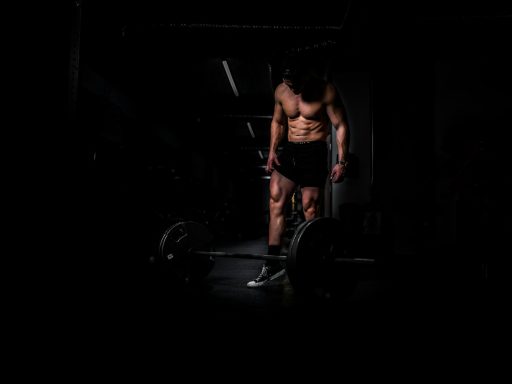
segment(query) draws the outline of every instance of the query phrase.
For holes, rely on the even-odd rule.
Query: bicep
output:
[[[278,101],[275,102],[273,117],[273,121],[279,124],[284,125],[285,123],[285,116],[283,108],[280,102]]]
[[[326,101],[326,111],[329,118],[332,124],[337,128],[345,122],[344,111],[343,105],[340,96],[333,85],[330,91],[331,91]]]
[[[344,115],[342,107],[338,105],[331,103],[326,106],[326,111],[329,118],[332,124],[333,124],[335,128],[339,127],[344,121]]]

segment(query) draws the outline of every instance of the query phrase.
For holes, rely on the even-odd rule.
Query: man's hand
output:
[[[266,172],[271,173],[274,169],[274,163],[280,166],[280,165],[277,154],[274,152],[270,152],[269,155],[267,162],[266,168]]]
[[[335,164],[331,172],[330,180],[334,183],[338,183],[343,181],[346,168],[346,166],[341,164]]]

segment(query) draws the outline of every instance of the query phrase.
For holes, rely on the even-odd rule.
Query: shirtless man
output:
[[[317,217],[319,196],[329,174],[327,144],[326,139],[330,132],[329,120],[335,128],[338,154],[338,160],[330,172],[331,182],[342,182],[346,164],[348,127],[343,115],[340,98],[334,85],[308,73],[297,62],[285,64],[282,74],[283,82],[275,89],[275,104],[271,127],[270,147],[266,170],[272,173],[270,183],[270,216],[268,246],[268,255],[279,255],[281,250],[281,239],[285,229],[285,207],[297,185],[301,186],[303,211],[306,221]],[[284,275],[285,271],[279,262],[266,261],[258,277],[247,283],[247,287],[259,287],[276,278]],[[276,152],[279,144],[288,126],[288,140],[279,156]]]

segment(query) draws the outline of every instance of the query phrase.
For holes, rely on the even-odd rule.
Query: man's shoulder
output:
[[[336,93],[337,91],[336,87],[334,83],[326,80],[325,85],[326,92],[329,92]]]
[[[275,90],[275,95],[276,99],[280,99],[287,90],[288,89],[286,85],[283,83],[279,83],[281,84],[278,84]]]
[[[327,102],[331,102],[337,98],[338,94],[338,92],[336,86],[331,82],[326,82],[325,87],[325,98]]]
[[[282,83],[278,84],[275,90],[276,93],[281,93],[285,91],[287,87],[285,83],[284,82],[280,82]]]

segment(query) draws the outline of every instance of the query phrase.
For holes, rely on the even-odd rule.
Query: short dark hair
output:
[[[287,56],[283,58],[281,65],[281,71],[282,77],[286,79],[289,78],[295,78],[305,73],[305,65],[304,61],[301,57],[297,56]]]

